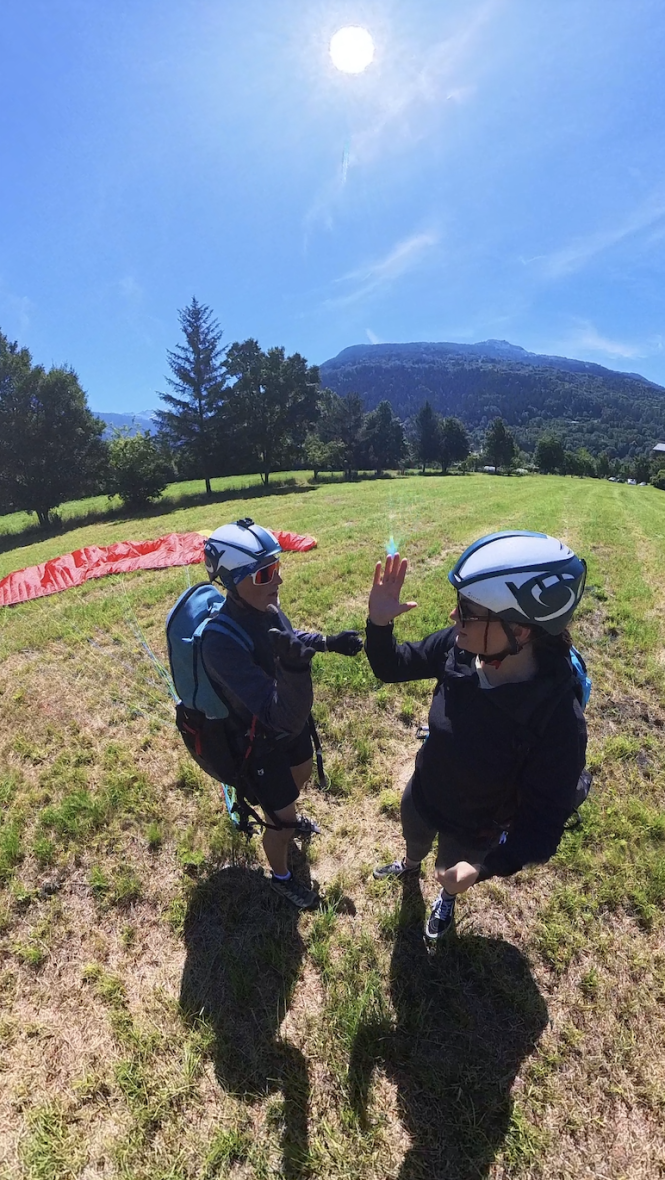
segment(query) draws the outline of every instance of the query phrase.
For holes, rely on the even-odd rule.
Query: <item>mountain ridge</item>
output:
[[[451,342],[420,342],[361,344],[348,346],[333,357],[322,363],[321,369],[345,358],[349,360],[364,354],[387,355],[403,350],[408,353],[427,349],[434,354],[482,356],[491,359],[502,359],[546,367],[559,368],[566,371],[617,375],[642,382],[665,393],[665,387],[637,373],[611,369],[598,363],[550,354],[535,353],[504,340],[488,339],[488,340],[470,344]]]
[[[343,395],[353,392],[362,396],[366,410],[373,410],[380,401],[388,400],[402,421],[411,420],[426,400],[441,414],[460,417],[478,446],[490,420],[501,416],[514,432],[522,449],[533,453],[538,437],[547,430],[559,434],[570,448],[587,447],[595,456],[605,450],[613,457],[630,457],[651,449],[658,439],[665,437],[665,388],[637,374],[620,372],[591,362],[532,353],[507,341],[491,340],[477,343],[421,342],[352,345],[319,366],[322,384]]]

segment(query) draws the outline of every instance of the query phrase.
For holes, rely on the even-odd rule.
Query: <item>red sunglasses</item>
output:
[[[279,570],[281,561],[277,560],[260,568],[251,575],[252,581],[254,585],[266,585],[272,582]]]

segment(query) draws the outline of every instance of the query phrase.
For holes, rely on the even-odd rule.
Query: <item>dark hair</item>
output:
[[[535,658],[542,667],[558,657],[568,658],[573,642],[568,628],[556,635],[551,634],[540,627],[534,625],[531,629],[531,641]]]

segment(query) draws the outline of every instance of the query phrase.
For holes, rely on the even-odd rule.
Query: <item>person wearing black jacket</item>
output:
[[[218,528],[206,541],[203,554],[210,581],[220,581],[226,592],[224,617],[231,632],[237,627],[252,646],[232,635],[207,627],[202,636],[201,655],[207,676],[231,712],[229,721],[207,721],[198,739],[201,750],[197,760],[220,780],[224,776],[215,769],[215,730],[224,725],[226,741],[240,764],[248,745],[248,733],[253,734],[248,773],[251,780],[251,803],[259,803],[269,822],[263,834],[263,847],[271,869],[270,885],[297,908],[311,908],[319,902],[318,894],[293,878],[288,866],[288,849],[292,836],[318,830],[307,817],[296,815],[296,801],[312,770],[312,746],[308,723],[313,701],[311,662],[316,652],[333,652],[351,657],[359,654],[363,646],[359,632],[348,630],[331,636],[295,630],[279,605],[281,548],[274,534],[247,518]],[[185,741],[192,750],[192,743],[183,731]]]
[[[557,850],[566,822],[574,809],[575,790],[586,758],[586,727],[569,654],[571,643],[566,627],[583,593],[587,567],[568,547],[544,534],[513,531],[486,536],[467,549],[448,577],[457,592],[457,604],[451,615],[453,625],[415,643],[396,643],[392,621],[418,604],[399,602],[408,564],[397,555],[377,564],[370,598],[365,647],[373,672],[382,681],[395,682],[432,678],[436,682],[429,715],[429,734],[417,756],[414,772],[404,792],[400,813],[407,851],[402,860],[374,869],[378,879],[418,872],[438,833],[436,877],[442,888],[427,922],[426,937],[435,941],[453,926],[456,895],[493,876],[511,876],[527,864],[546,862]]]

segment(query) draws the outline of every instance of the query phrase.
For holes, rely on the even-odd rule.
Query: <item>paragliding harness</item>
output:
[[[228,615],[225,609],[226,600],[211,583],[199,583],[182,594],[167,617],[166,630],[170,668],[177,695],[176,724],[190,753],[205,772],[220,782],[231,820],[240,831],[249,836],[255,834],[260,827],[279,831],[290,826],[298,834],[306,835],[319,830],[313,821],[298,818],[294,823],[281,821],[268,810],[272,823],[266,823],[250,804],[256,801],[252,780],[252,758],[258,738],[266,743],[257,717],[253,715],[249,728],[222,697],[209,678],[203,661],[201,648],[204,631],[209,627],[234,640],[246,653],[254,650],[254,642],[244,629]],[[315,747],[319,789],[327,788],[320,739],[311,713],[307,724]]]

